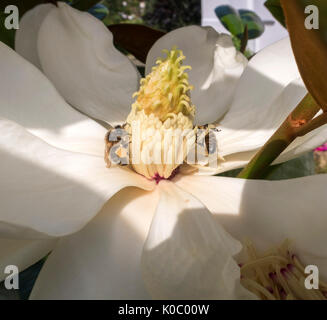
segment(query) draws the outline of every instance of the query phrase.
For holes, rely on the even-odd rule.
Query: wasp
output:
[[[113,128],[109,129],[105,136],[105,149],[104,158],[107,168],[110,168],[112,164],[123,166],[127,166],[129,163],[129,148],[130,138],[129,133],[125,130],[126,124],[122,125],[118,125]]]

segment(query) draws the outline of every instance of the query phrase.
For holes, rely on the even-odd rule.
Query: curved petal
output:
[[[228,109],[235,91],[236,85],[247,63],[247,59],[240,53],[236,50],[230,37],[225,34],[219,34],[212,27],[187,26],[170,32],[158,40],[153,46],[148,54],[146,64],[146,73],[150,72],[158,57],[162,57],[162,49],[170,49],[175,46],[182,50],[186,58],[185,65],[189,65],[193,68],[189,72],[190,80],[190,84],[195,87],[191,94],[192,101],[196,107],[195,124],[204,124],[211,123],[223,116]]]
[[[30,132],[56,147],[68,150],[98,155],[103,155],[104,151],[104,138],[106,131],[103,127],[75,110],[63,100],[49,81],[40,71],[0,41],[0,95],[1,99],[0,112],[0,117],[11,120],[23,126]]]
[[[276,99],[268,109],[260,111],[258,109],[249,111],[241,117],[241,115],[236,116],[234,122],[238,121],[237,128],[230,128],[223,120],[219,128],[221,130],[218,134],[218,141],[220,153],[223,156],[235,153],[255,150],[263,146],[284,121],[290,113],[304,97],[307,92],[301,79],[297,79],[289,84]]]
[[[218,134],[218,142],[220,153],[226,159],[215,172],[218,173],[238,167],[243,167],[266,142],[270,138],[296,106],[300,102],[307,92],[301,79],[296,79],[289,84],[283,91],[279,97],[273,103],[274,107],[264,115],[270,119],[270,124],[265,123],[261,115],[252,118],[252,123],[242,126],[242,120],[240,119],[240,128],[237,130],[227,128],[222,125],[221,130]],[[327,126],[325,125],[293,141],[274,163],[280,163],[297,157],[316,148],[327,140]]]
[[[60,241],[57,247],[48,258],[37,280],[31,295],[31,299],[149,299],[142,280],[140,264],[142,248],[157,204],[157,192],[148,193],[130,188],[122,191],[112,198],[97,217],[93,220],[81,231]]]
[[[324,143],[327,139],[327,124],[309,133],[302,137],[298,138],[290,144],[286,150],[273,162],[273,165],[282,163],[293,159],[299,157],[304,154],[313,150]],[[221,160],[217,168],[203,167],[197,167],[198,171],[193,172],[193,175],[214,175],[232,170],[241,168],[245,167],[248,163],[255,155],[258,149],[254,149],[254,150],[230,154],[224,157],[224,160]],[[263,144],[264,142],[264,138],[262,138]]]
[[[41,70],[41,65],[38,54],[37,49],[37,42],[39,29],[48,13],[56,7],[52,4],[48,3],[46,4],[42,4],[35,7],[31,10],[25,13],[21,19],[20,18],[19,28],[16,32],[15,39],[15,49],[18,53],[37,67]]]
[[[298,138],[290,144],[286,150],[276,159],[275,163],[280,163],[298,157],[307,152],[311,151],[325,143],[327,140],[327,125],[324,125],[309,133],[302,137]]]
[[[320,259],[327,259],[326,232],[327,219],[326,210],[327,201],[326,192],[327,175],[317,175],[290,180],[276,181],[248,180],[232,178],[214,177],[184,177],[177,182],[179,186],[197,198],[211,211],[230,234],[240,240],[250,238],[259,249],[266,249],[273,245],[277,245],[287,238],[293,241],[300,258],[304,260],[310,256],[311,261],[304,261],[313,264]],[[319,270],[327,277],[327,268]]]
[[[240,270],[233,258],[241,249],[240,243],[231,237],[219,224],[215,222],[212,216],[203,205],[192,196],[180,189],[170,182],[161,182],[159,186],[160,192],[160,199],[144,248],[142,259],[143,276],[148,289],[155,299],[240,299],[251,298],[252,294],[240,286]]]
[[[229,155],[225,156],[224,159],[219,159],[218,166],[214,166],[212,167],[208,166],[194,165],[190,165],[187,169],[191,175],[196,176],[210,176],[215,175],[232,170],[241,168],[245,166],[251,159],[255,155],[256,151],[249,151],[247,152],[242,152]],[[180,174],[185,174],[182,169]]]
[[[1,205],[0,218],[0,236],[7,238],[34,238],[48,236],[61,236],[72,233],[80,229],[99,212],[106,201],[122,188],[129,186],[136,186],[147,190],[153,188],[153,183],[130,171],[117,168],[106,169],[103,158],[64,151],[52,147],[29,133],[21,127],[9,121],[0,119],[0,177],[0,201]]]
[[[43,258],[55,247],[56,240],[20,240],[4,239],[0,239],[0,281],[4,280],[6,276],[3,272],[8,265],[14,265],[18,267],[19,272],[23,271],[27,268]]]
[[[135,67],[127,57],[114,48],[112,35],[102,22],[88,13],[78,11],[59,1],[58,7],[50,12],[45,19],[39,31],[38,46],[38,52],[43,70],[66,100],[76,108],[90,116],[113,124],[125,121],[132,103],[132,94],[137,91],[139,75]]]
[[[303,97],[306,93],[305,86],[301,80],[288,37],[264,49],[252,58],[242,76],[238,84],[233,102],[229,111],[221,122],[219,126],[221,130],[220,135],[219,146],[221,150],[222,156],[233,153],[252,150],[262,145]]]

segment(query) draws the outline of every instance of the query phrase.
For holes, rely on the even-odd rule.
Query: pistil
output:
[[[133,95],[137,98],[127,119],[126,129],[131,137],[130,150],[131,165],[134,170],[139,173],[150,179],[154,179],[157,183],[161,180],[171,178],[174,174],[175,170],[182,164],[186,157],[188,152],[195,143],[195,130],[193,126],[193,120],[195,111],[195,107],[191,104],[190,93],[191,87],[188,82],[188,75],[185,71],[191,67],[181,65],[185,57],[181,51],[174,48],[170,51],[165,50],[166,58],[162,59],[158,59],[156,66],[152,68],[152,72],[140,81],[140,90]]]

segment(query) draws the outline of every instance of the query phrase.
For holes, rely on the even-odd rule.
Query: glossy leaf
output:
[[[273,165],[267,168],[266,174],[260,177],[261,180],[280,180],[297,178],[316,174],[315,173],[315,164],[314,159],[313,152],[309,152],[299,157],[277,165]],[[242,169],[229,170],[230,171],[219,174],[219,176],[230,177],[237,177],[239,173],[240,173]]]
[[[315,174],[315,164],[313,154],[313,152],[309,152],[297,158],[278,165],[274,165],[268,168],[266,175],[262,178],[265,180],[277,180],[290,179],[313,175]]]
[[[104,20],[109,13],[109,11],[107,7],[101,4],[96,4],[96,5],[89,9],[88,12],[100,20]]]
[[[285,28],[286,26],[285,18],[283,10],[281,6],[280,0],[267,0],[264,4],[266,7],[271,13],[275,18],[278,22],[279,21]]]
[[[143,25],[133,24],[116,24],[108,26],[109,30],[112,32],[114,39],[115,45],[127,51],[135,56],[139,60],[144,63],[145,63],[147,55],[149,51],[155,42],[165,34],[165,33]]]
[[[238,12],[232,7],[228,5],[224,5],[216,7],[215,12],[217,16],[226,29],[227,30],[233,35],[239,38],[241,38],[244,32],[244,25],[242,21]]]
[[[248,30],[248,39],[254,39],[262,35],[265,28],[264,24],[258,15],[254,12],[249,10],[241,9],[237,11],[232,7],[228,5],[224,5],[216,7],[215,12],[217,16],[226,29],[234,36],[241,40],[244,36],[245,26],[247,26]]]
[[[254,39],[260,37],[263,33],[265,29],[265,25],[264,24],[258,15],[254,12],[249,10],[241,9],[240,8],[239,13],[244,25],[247,25],[248,29],[248,39]]]
[[[326,80],[327,70],[327,18],[326,14],[327,10],[327,1],[315,0],[281,0],[285,15],[295,57],[302,77],[308,90],[320,106],[327,112],[327,84]],[[308,18],[309,14],[305,14],[305,8],[309,5],[315,5],[319,10],[319,29],[307,29],[305,25],[305,19]]]

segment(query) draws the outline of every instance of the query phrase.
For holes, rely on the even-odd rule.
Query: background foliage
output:
[[[142,24],[165,31],[169,31],[183,26],[201,23],[201,0],[181,0],[177,1],[173,0],[105,0],[100,3],[104,5],[110,10],[108,16],[104,19],[104,23],[108,25],[110,24],[125,23],[135,23]]]
[[[197,25],[201,24],[201,0],[181,0],[177,1],[173,0],[149,0],[147,2],[145,14],[143,17],[143,21],[148,25],[166,31],[170,31],[177,28],[188,25]]]

